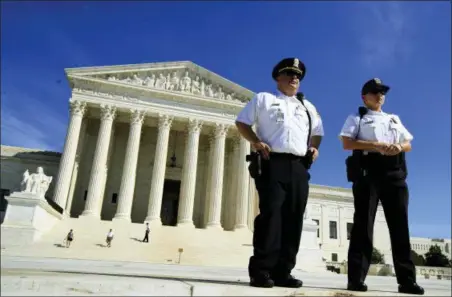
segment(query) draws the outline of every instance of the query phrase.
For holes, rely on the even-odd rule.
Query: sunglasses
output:
[[[382,94],[382,95],[386,95],[387,92],[383,90],[369,90],[367,93],[375,95]]]
[[[292,70],[287,70],[283,71],[279,74],[283,74],[290,77],[295,76],[299,79],[301,78],[301,74]]]

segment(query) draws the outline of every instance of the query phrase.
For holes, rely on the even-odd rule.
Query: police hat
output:
[[[302,62],[297,58],[286,58],[282,60],[273,68],[272,75],[273,79],[276,80],[277,76],[281,73],[285,71],[292,71],[299,74],[300,76],[300,82],[304,77],[306,72],[306,68],[303,62]]]
[[[379,78],[373,78],[365,83],[362,88],[362,92],[361,90],[362,95],[364,95],[370,93],[376,93],[381,92],[385,94],[389,91],[390,87],[386,85],[385,86]]]

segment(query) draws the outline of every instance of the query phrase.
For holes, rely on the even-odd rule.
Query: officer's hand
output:
[[[310,147],[309,150],[310,151],[312,152],[312,162],[314,162],[317,158],[319,154],[318,150],[314,147]]]
[[[269,154],[271,150],[271,149],[266,143],[259,141],[261,142],[252,143],[253,148],[257,151],[259,151],[264,159],[269,159]]]
[[[386,155],[387,152],[390,146],[389,144],[381,142],[379,142],[375,144],[375,150],[380,153]]]
[[[401,145],[397,144],[391,144],[388,148],[385,153],[386,155],[393,156],[398,154],[402,152],[402,148]]]

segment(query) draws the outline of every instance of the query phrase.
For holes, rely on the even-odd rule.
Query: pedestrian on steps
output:
[[[149,242],[149,236],[150,230],[149,223],[146,223],[146,227],[145,234],[143,241],[144,242]]]
[[[114,235],[113,231],[111,228],[107,234],[106,243],[107,243],[107,247],[111,248],[109,247],[111,247],[111,243],[113,239]]]
[[[66,247],[67,248],[69,248],[72,241],[73,241],[74,237],[73,229],[70,229],[69,233],[67,235],[64,240]]]

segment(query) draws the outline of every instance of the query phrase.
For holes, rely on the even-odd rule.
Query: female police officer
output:
[[[349,180],[353,182],[353,191],[355,211],[348,255],[348,290],[357,291],[366,291],[367,287],[364,283],[369,267],[373,248],[373,229],[378,202],[381,201],[389,229],[394,263],[400,293],[423,294],[424,290],[416,282],[415,267],[411,259],[411,252],[408,221],[408,190],[406,182],[406,173],[405,153],[411,150],[411,141],[413,137],[404,126],[397,115],[384,113],[382,109],[389,86],[383,85],[380,79],[376,78],[365,83],[362,89],[362,99],[367,109],[360,109],[360,114],[350,115],[343,126],[340,136],[345,150],[354,150],[353,158],[358,158],[347,165],[357,164],[357,168],[347,168],[348,173],[355,177]]]
[[[273,70],[272,76],[277,83],[278,92],[274,93],[261,92],[256,95],[244,108],[239,114],[236,121],[238,130],[244,138],[250,141],[255,150],[259,152],[262,157],[261,166],[261,174],[254,177],[256,186],[259,196],[259,214],[255,220],[253,240],[254,254],[250,259],[249,265],[250,285],[258,287],[270,287],[274,285],[288,287],[302,287],[302,281],[293,278],[290,274],[295,265],[302,231],[303,215],[307,202],[309,188],[308,185],[309,175],[306,164],[316,159],[318,155],[319,138],[323,135],[323,127],[315,108],[310,102],[296,96],[300,82],[305,75],[305,66],[301,61],[295,58],[287,58],[278,63]],[[256,134],[250,128],[256,124]],[[310,160],[306,160],[306,155],[310,156]]]

